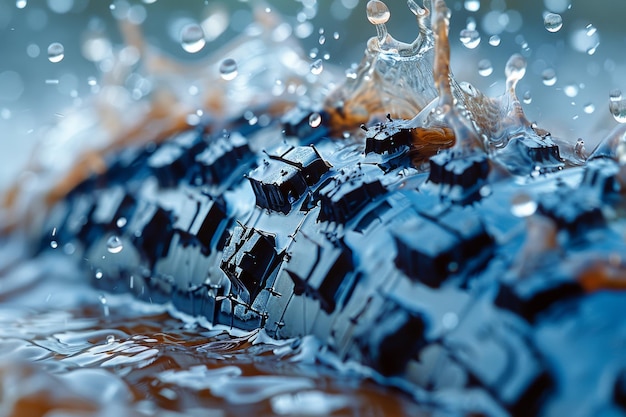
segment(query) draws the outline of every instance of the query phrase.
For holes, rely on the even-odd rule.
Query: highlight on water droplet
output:
[[[490,60],[488,59],[483,59],[479,61],[478,66],[478,72],[480,76],[486,77],[492,74],[493,72],[493,66]]]
[[[557,80],[557,76],[555,70],[552,68],[546,68],[546,69],[542,71],[542,81],[544,85],[549,86],[553,86],[555,85]]]
[[[204,32],[201,26],[195,23],[191,23],[183,27],[181,31],[181,45],[184,50],[189,53],[196,53],[203,49],[206,43],[204,36]]]
[[[548,31],[553,33],[558,31],[562,28],[563,24],[561,15],[554,13],[547,13],[544,17],[544,26]]]
[[[466,29],[461,30],[460,35],[460,41],[465,47],[469,49],[473,49],[477,47],[480,43],[481,39],[480,35],[478,31],[474,29]]]
[[[115,235],[113,235],[108,238],[107,243],[107,249],[109,253],[115,254],[120,253],[123,249],[123,243],[119,237]]]
[[[579,89],[577,85],[575,84],[569,84],[565,86],[563,90],[566,96],[570,97],[571,98],[575,97],[578,95]]]
[[[595,105],[592,103],[588,103],[584,105],[583,110],[586,114],[590,114],[594,113],[595,109]]]
[[[525,91],[522,97],[524,104],[531,104],[532,102],[532,96],[530,91]]]
[[[374,25],[378,25],[387,23],[390,17],[390,13],[388,8],[386,4],[382,1],[378,0],[370,0],[367,4],[366,11],[368,20]]]
[[[238,73],[238,69],[237,64],[235,60],[231,58],[225,58],[221,63],[219,67],[219,71],[221,78],[227,81],[233,80],[237,77]]]
[[[321,125],[322,119],[321,115],[317,112],[314,112],[310,115],[309,120],[309,125],[314,128],[316,128]]]
[[[511,204],[511,211],[514,216],[519,217],[528,217],[532,215],[536,212],[538,206],[536,201],[532,199],[532,197],[526,194],[521,193],[513,197]]]
[[[64,46],[60,43],[56,42],[52,42],[48,47],[48,57],[49,61],[53,63],[57,63],[63,60],[64,56]]]
[[[480,1],[478,0],[465,0],[464,4],[464,8],[469,12],[476,12],[480,10]]]
[[[310,72],[315,75],[318,75],[322,73],[323,69],[323,63],[322,59],[317,59],[317,60],[310,64]]]

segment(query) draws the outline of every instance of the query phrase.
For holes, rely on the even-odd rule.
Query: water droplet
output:
[[[183,27],[181,34],[181,45],[184,50],[189,53],[196,53],[203,49],[206,43],[203,30],[201,26],[195,23],[191,23]]]
[[[480,1],[478,0],[465,0],[464,5],[465,9],[470,12],[476,12],[480,10]]]
[[[526,71],[527,63],[523,56],[519,54],[514,54],[508,59],[505,69],[505,74],[508,80],[516,81],[521,80],[524,76]]]
[[[106,342],[107,344],[111,344],[115,342],[115,340],[116,340],[114,335],[108,335],[106,338]]]
[[[529,195],[525,194],[517,194],[512,200],[511,213],[517,217],[527,217],[533,215],[537,209],[537,202],[532,199]],[[538,172],[536,169],[534,172]]]
[[[95,278],[99,280],[102,279],[103,275],[103,271],[99,269],[96,269],[94,275]]]
[[[341,37],[340,36],[338,32],[334,32],[333,35],[333,39],[337,40]]]
[[[531,104],[532,102],[532,96],[530,92],[531,91],[526,91],[523,95],[523,100],[524,104]]]
[[[123,249],[123,243],[119,237],[115,235],[108,237],[107,244],[107,249],[109,253],[115,254],[120,253]]]
[[[370,0],[367,4],[366,10],[368,19],[372,24],[377,25],[384,24],[388,21],[390,17],[390,13],[388,8],[386,4],[379,0]]]
[[[583,109],[586,114],[590,114],[594,113],[595,109],[595,105],[592,103],[588,103],[584,105]]]
[[[442,317],[442,324],[445,329],[450,330],[454,329],[458,324],[459,320],[457,314],[453,312],[446,312]]]
[[[52,42],[48,47],[48,57],[49,61],[53,63],[57,63],[63,60],[64,56],[64,48],[62,44],[57,42]]]
[[[323,63],[322,59],[317,59],[317,60],[310,64],[310,72],[315,75],[318,75],[322,73],[323,69]]]
[[[611,90],[609,94],[609,101],[612,102],[616,102],[622,100],[622,94],[621,90]]]
[[[19,9],[23,9],[25,8],[27,4],[27,0],[17,0],[16,3],[16,7]]]
[[[316,128],[321,125],[322,119],[322,118],[320,114],[316,112],[315,112],[311,114],[309,118],[309,125],[314,128]]]
[[[544,25],[546,29],[550,32],[558,32],[562,28],[563,24],[561,15],[554,13],[547,13],[544,17]]]
[[[486,77],[492,74],[493,72],[493,67],[491,61],[487,59],[483,59],[479,61],[478,66],[478,72],[480,76]]]
[[[478,31],[473,29],[466,29],[461,30],[460,35],[460,40],[465,47],[469,49],[473,49],[477,47],[480,43],[481,39],[480,35]]]
[[[119,217],[116,222],[116,226],[119,228],[123,228],[127,223],[127,219],[124,217]]]
[[[611,113],[616,121],[620,123],[626,123],[626,99],[620,99],[618,100],[611,100],[609,103],[609,108]]]
[[[58,242],[56,240],[52,240],[50,243],[50,245],[52,249],[56,249],[58,246]]]
[[[320,35],[319,40],[318,38],[318,42],[320,45],[324,45],[326,41],[326,37],[324,35]]]
[[[555,85],[557,80],[557,76],[555,70],[551,68],[548,68],[542,71],[542,80],[543,84],[547,86],[551,86]]]
[[[222,61],[220,65],[219,70],[221,78],[227,81],[233,80],[237,77],[238,73],[237,63],[234,59],[228,58]]]
[[[593,24],[589,24],[585,27],[586,31],[586,35],[589,37],[590,37],[596,34],[597,30],[597,29]]]
[[[564,90],[565,95],[571,98],[575,97],[578,95],[579,89],[577,85],[573,84],[570,84],[565,86],[563,92]]]
[[[501,38],[497,35],[492,35],[489,39],[489,43],[490,45],[495,47],[499,46],[501,42]]]

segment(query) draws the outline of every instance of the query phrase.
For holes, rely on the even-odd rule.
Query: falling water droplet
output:
[[[116,222],[116,226],[119,228],[123,228],[127,223],[127,219],[124,217],[119,217]]]
[[[368,19],[372,24],[377,25],[384,24],[388,21],[390,17],[390,13],[388,8],[386,4],[379,0],[370,0],[367,4],[366,10]]]
[[[107,249],[109,253],[115,254],[120,253],[123,249],[123,243],[119,237],[115,235],[108,237],[107,244]]]
[[[493,72],[493,67],[491,61],[487,59],[483,59],[479,61],[478,66],[478,72],[480,76],[486,77],[492,74]]]
[[[542,80],[544,85],[549,86],[553,86],[555,85],[557,80],[557,76],[555,70],[551,68],[548,68],[542,71]]]
[[[526,91],[523,95],[523,100],[524,104],[531,104],[532,102],[532,96],[530,92],[531,91]]]
[[[537,209],[537,202],[532,199],[533,198],[526,194],[518,194],[512,199],[511,204],[512,202],[511,210],[512,214],[518,217],[527,217],[533,215]]]
[[[622,96],[621,91],[615,90],[610,93],[609,108],[611,113],[616,121],[620,123],[626,123],[626,99],[623,99]]]
[[[94,272],[94,277],[99,280],[102,279],[103,275],[103,271],[99,269],[96,269],[95,274]]]
[[[57,63],[63,60],[64,56],[64,48],[62,44],[57,42],[56,42],[49,44],[48,48],[47,53],[48,51],[48,57],[49,61],[53,63]]]
[[[497,35],[492,35],[489,39],[489,43],[490,45],[495,47],[499,46],[501,42],[501,38]]]
[[[317,60],[310,64],[310,72],[315,75],[318,75],[322,73],[323,69],[323,63],[322,59],[317,59]]]
[[[309,118],[309,125],[314,128],[316,128],[320,125],[322,121],[322,117],[321,116],[318,112],[315,112],[311,114]]]
[[[320,45],[324,45],[326,41],[326,37],[324,35],[320,35],[319,40],[318,38],[318,42]]]
[[[201,26],[195,23],[191,23],[183,27],[181,34],[181,45],[184,50],[189,53],[196,53],[203,49],[206,43],[203,30]]]
[[[583,109],[586,114],[590,114],[594,113],[595,109],[595,105],[592,103],[588,103],[584,105]]]
[[[52,249],[56,249],[58,246],[58,242],[56,240],[52,240],[50,243],[50,245]]]
[[[508,59],[505,69],[505,73],[507,80],[517,81],[521,80],[524,76],[526,72],[527,63],[524,57],[519,54],[514,54]]]
[[[16,0],[16,7],[19,9],[23,9],[25,8],[27,4],[27,0]]]
[[[585,27],[586,31],[586,35],[589,37],[590,37],[596,34],[597,30],[597,29],[593,24],[589,24]]]
[[[460,35],[460,40],[465,47],[469,49],[473,49],[477,47],[480,43],[481,39],[480,35],[478,31],[474,29],[466,29],[461,30]]]
[[[563,92],[564,90],[565,95],[571,98],[575,97],[578,95],[579,89],[577,85],[573,84],[570,84],[565,86]]]
[[[465,0],[464,5],[464,7],[467,11],[472,12],[476,12],[480,10],[480,1],[478,0]]]
[[[544,25],[546,29],[550,32],[558,32],[562,28],[563,24],[561,15],[554,13],[547,13],[544,17]]]
[[[227,81],[233,80],[237,77],[238,73],[238,69],[237,64],[235,60],[230,58],[227,58],[222,61],[220,65],[219,70],[221,78]]]

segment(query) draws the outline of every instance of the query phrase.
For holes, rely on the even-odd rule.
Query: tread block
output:
[[[395,261],[397,267],[410,277],[414,278],[431,287],[439,287],[451,273],[451,267],[454,263],[458,264],[463,259],[460,252],[461,241],[456,235],[435,223],[423,218],[412,218],[392,232],[397,248],[397,255]]]
[[[195,156],[195,165],[196,175],[200,178],[203,183],[218,185],[222,184],[231,176],[233,172],[238,171],[244,161],[250,159],[253,155],[249,147],[247,139],[241,134],[237,132],[232,132],[214,136],[209,141],[209,146],[203,151]]]
[[[344,224],[357,214],[362,208],[379,196],[385,193],[386,189],[378,179],[374,179],[359,177],[345,180],[334,178],[323,186],[319,191],[319,198],[321,205],[321,209],[318,217],[318,221],[329,221]]]
[[[365,153],[389,154],[395,152],[404,147],[408,147],[412,142],[411,129],[400,127],[397,122],[391,121],[392,122],[378,124],[375,126],[369,128],[366,132],[366,142]]]
[[[416,354],[424,342],[424,333],[427,325],[425,319],[420,315],[411,314],[401,309],[392,302],[388,302],[375,322],[363,329],[363,333],[357,336],[357,343],[361,345],[365,360],[374,368],[386,376],[398,375],[404,372],[408,363]]]
[[[91,216],[91,221],[95,223],[118,228],[115,223],[117,219],[125,218],[127,221],[132,214],[133,208],[136,203],[136,199],[122,187],[113,187],[102,190],[99,190],[97,194],[97,200],[94,211]]]
[[[323,111],[316,112],[321,116],[321,124],[317,127],[312,127],[309,122],[310,118],[314,112],[313,111],[297,107],[287,113],[281,120],[285,137],[296,137],[307,143],[313,143],[325,136],[329,133],[328,125],[329,117],[327,113]]]
[[[542,195],[538,203],[538,212],[554,220],[559,228],[567,231],[573,235],[581,233],[591,228],[603,226],[605,222],[604,216],[601,207],[602,203],[596,196],[589,193],[582,189],[573,190],[568,187],[562,187],[555,192]]]
[[[538,274],[511,282],[501,284],[497,295],[494,301],[496,306],[509,310],[519,315],[528,321],[533,322],[539,313],[547,309],[556,302],[566,299],[578,296],[583,294],[583,290],[579,283],[571,279],[561,275],[557,274]]]
[[[487,178],[490,169],[488,156],[482,153],[477,153],[460,158],[455,156],[452,150],[445,150],[430,158],[430,166],[429,181],[435,184],[447,185],[451,187],[455,186],[459,186],[465,191],[471,190]]]
[[[282,258],[277,254],[274,236],[263,233],[253,228],[237,225],[223,253],[221,268],[226,274],[234,286],[240,289],[242,297],[247,303],[251,304],[259,293],[265,286],[266,281]]]
[[[133,242],[152,265],[167,254],[173,233],[171,213],[158,206],[155,204],[143,201],[138,207],[128,225],[129,230],[134,230]]]
[[[345,276],[353,270],[352,251],[342,243],[333,244],[327,240],[315,241],[300,233],[291,247],[289,252],[290,260],[287,264],[286,270],[294,283],[294,294],[299,295],[304,294],[319,301],[322,309],[329,314],[334,311],[338,297],[339,290],[343,283]]]
[[[209,200],[206,204],[202,204],[194,221],[190,226],[189,233],[197,239],[203,245],[203,250],[207,255],[211,250],[211,242],[214,236],[217,232],[221,223],[227,219],[226,210],[223,203],[217,200]]]
[[[165,143],[158,148],[148,159],[148,165],[153,174],[157,179],[161,187],[174,187],[180,180],[184,178],[193,161],[192,157],[187,150],[173,143]]]
[[[292,203],[301,197],[309,187],[315,185],[328,170],[329,166],[320,156],[314,147],[310,146],[303,147],[293,147],[279,155],[270,155],[270,159],[254,170],[248,177],[256,197],[256,203],[259,207],[287,214],[291,211]]]
[[[615,177],[619,171],[619,165],[613,160],[605,158],[598,158],[588,161],[584,171],[583,177],[580,185],[589,187],[595,191],[597,196],[601,197],[612,194],[619,191],[619,184]]]

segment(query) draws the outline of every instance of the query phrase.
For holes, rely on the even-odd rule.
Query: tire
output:
[[[214,324],[247,330],[262,328],[275,339],[313,334],[341,359],[365,364],[377,371],[382,382],[401,386],[423,401],[454,405],[462,412],[522,415],[592,415],[622,411],[626,404],[623,351],[613,350],[626,333],[620,318],[625,297],[621,292],[590,292],[585,278],[592,270],[586,267],[626,251],[621,222],[612,215],[623,205],[616,186],[617,163],[601,156],[580,167],[563,168],[558,147],[548,140],[538,144],[526,138],[511,141],[497,162],[480,153],[457,159],[450,150],[431,158],[428,171],[411,168],[408,133],[397,120],[369,129],[364,140],[332,138],[324,123],[315,129],[308,125],[309,112],[298,108],[281,120],[264,127],[233,123],[227,132],[208,134],[204,126],[180,133],[163,144],[125,150],[111,158],[107,174],[87,180],[56,206],[50,216],[42,248],[48,248],[51,230],[59,244],[83,262],[93,286],[112,293],[130,293],[149,303],[171,303],[176,310]],[[495,181],[497,165],[517,167]],[[525,165],[539,168],[524,172]]]

